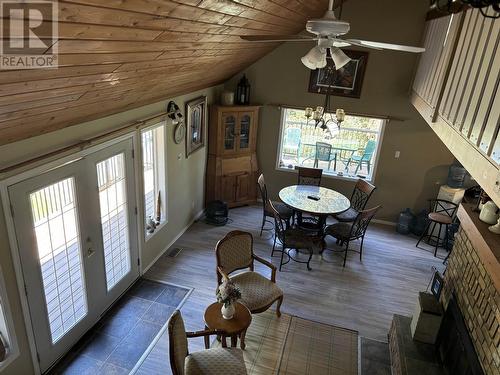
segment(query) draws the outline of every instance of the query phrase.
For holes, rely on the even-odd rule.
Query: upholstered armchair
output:
[[[220,285],[224,277],[228,277],[240,290],[242,296],[240,302],[246,306],[253,313],[259,313],[267,310],[273,303],[277,301],[276,311],[277,317],[281,316],[280,308],[283,300],[283,292],[276,284],[276,267],[269,262],[259,257],[253,253],[253,238],[251,233],[240,231],[232,231],[216,244],[217,274],[218,285]],[[271,269],[271,278],[269,279],[254,271],[254,261],[258,261]],[[231,275],[234,271],[246,269],[250,270]]]
[[[170,362],[173,375],[234,375],[247,374],[246,368],[244,363],[242,350],[237,348],[213,348],[200,351],[189,354],[188,349],[188,342],[187,338],[207,336],[218,334],[213,330],[207,330],[195,332],[186,332],[183,320],[179,310],[175,310],[168,322],[169,346]]]

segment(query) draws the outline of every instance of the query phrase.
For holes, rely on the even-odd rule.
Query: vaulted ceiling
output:
[[[327,7],[329,0],[59,0],[59,31],[57,44],[59,69],[0,71],[0,145],[41,134],[217,84],[222,82],[275,48],[276,44],[243,42],[238,35],[269,34],[295,34],[303,29],[307,19],[321,16]]]

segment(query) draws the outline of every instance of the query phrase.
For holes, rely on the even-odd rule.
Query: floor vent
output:
[[[176,247],[172,247],[174,248],[169,249],[167,253],[167,256],[173,258],[177,256],[181,251],[183,249]]]

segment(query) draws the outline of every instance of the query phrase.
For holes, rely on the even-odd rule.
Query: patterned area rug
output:
[[[357,375],[358,371],[358,333],[353,331],[296,317],[292,317],[290,326],[286,340],[278,374],[297,375],[301,374]]]
[[[284,314],[278,319],[274,311],[267,311],[260,314],[253,315],[251,324],[246,335],[246,348],[244,352],[244,357],[247,370],[249,375],[268,375],[272,374],[301,375],[309,374],[320,375],[325,374],[358,375],[358,333],[353,331]],[[221,345],[216,339],[211,346],[216,347]]]

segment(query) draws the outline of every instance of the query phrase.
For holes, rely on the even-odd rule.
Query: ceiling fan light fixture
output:
[[[336,70],[338,70],[345,66],[345,65],[351,61],[351,57],[350,59],[340,48],[336,47],[331,47],[330,49],[329,47],[330,54],[333,60],[335,67]]]
[[[308,68],[312,70],[319,68],[326,67],[326,50],[318,46],[313,47],[306,55],[301,58],[302,63]]]

